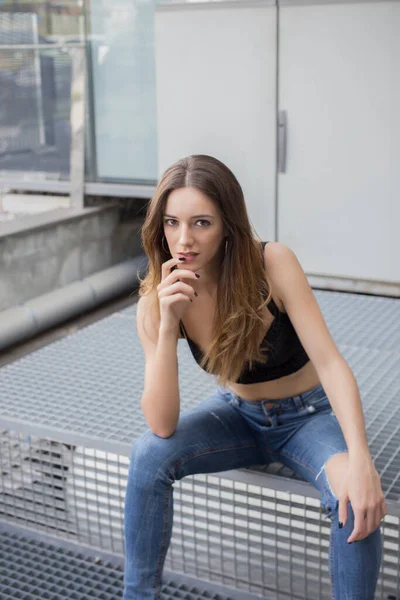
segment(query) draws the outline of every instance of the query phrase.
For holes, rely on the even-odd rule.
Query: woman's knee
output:
[[[130,459],[130,477],[134,477],[138,483],[146,484],[159,478],[170,477],[172,483],[173,479],[170,476],[172,454],[176,453],[175,444],[173,440],[173,435],[169,438],[163,438],[158,436],[149,429],[134,442],[131,450]]]
[[[168,442],[169,438],[162,438],[156,435],[148,428],[140,437],[135,440],[131,449],[130,461],[136,463],[145,463],[156,462],[166,455],[168,451],[169,444],[164,442]]]
[[[348,467],[348,452],[340,452],[330,457],[326,463],[325,466],[327,481],[330,490],[336,499],[340,496],[342,482],[346,480]]]
[[[339,503],[339,498],[341,491],[341,483],[345,480],[348,466],[348,451],[335,453],[327,459],[316,476],[317,486],[320,490],[322,494],[322,505],[328,513],[328,516],[332,519],[338,517]]]

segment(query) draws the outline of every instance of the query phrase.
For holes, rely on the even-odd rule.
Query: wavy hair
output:
[[[265,364],[269,358],[260,352],[260,345],[264,335],[266,322],[262,311],[271,298],[271,287],[265,272],[261,241],[255,233],[248,216],[242,189],[234,174],[222,162],[208,155],[192,155],[178,161],[165,171],[148,206],[145,220],[141,230],[142,245],[149,260],[149,267],[146,277],[140,281],[139,296],[150,295],[152,299],[151,309],[160,320],[160,309],[158,300],[157,287],[161,280],[161,265],[171,258],[171,254],[165,250],[162,243],[164,235],[163,216],[169,194],[174,190],[184,187],[192,187],[198,189],[214,202],[219,209],[227,232],[227,250],[221,262],[213,327],[213,339],[207,351],[203,355],[200,366],[218,378],[220,385],[224,386],[230,381],[235,382],[246,367],[252,368],[254,360]]]

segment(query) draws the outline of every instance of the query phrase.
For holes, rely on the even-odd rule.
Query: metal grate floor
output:
[[[59,600],[87,600],[95,598],[99,600],[120,600],[123,586],[123,569],[119,566],[66,549],[21,535],[0,531],[0,577],[1,585],[0,596],[1,600],[17,599],[22,600],[44,599]]]
[[[0,523],[0,600],[94,600],[121,600],[123,589],[123,565],[94,555],[87,555],[79,549],[60,547],[58,540],[56,544],[31,537],[28,532],[23,534],[12,530],[8,525],[5,531]],[[197,581],[185,576],[164,573],[161,600],[175,599],[196,600],[250,600],[256,598],[244,592],[224,590],[220,585]]]
[[[131,306],[16,361],[0,369],[0,429],[12,428],[26,434],[53,437],[56,431],[58,441],[71,444],[86,444],[90,438],[91,447],[128,456],[132,443],[147,427],[140,405],[140,397],[143,384],[144,356],[136,330],[136,306]],[[331,332],[340,350],[354,372],[361,392],[370,449],[381,477],[386,497],[396,502],[400,500],[400,447],[397,441],[400,431],[400,299],[364,296],[338,292],[314,291]],[[186,410],[214,391],[216,384],[215,379],[201,370],[192,357],[185,340],[178,343],[179,377],[182,410]],[[275,465],[272,472],[290,476],[289,470],[279,471]]]

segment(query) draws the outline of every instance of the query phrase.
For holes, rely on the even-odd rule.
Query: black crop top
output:
[[[268,354],[268,363],[264,364],[257,361],[253,361],[253,369],[250,370],[247,363],[241,375],[235,383],[242,384],[248,384],[274,380],[291,374],[299,370],[310,360],[304,349],[292,324],[288,315],[280,311],[273,299],[267,305],[274,318],[260,346],[262,350],[266,350],[265,354]],[[182,322],[180,322],[182,331],[187,340],[192,353],[197,363],[200,364],[203,354],[199,346],[192,341],[187,335]],[[268,242],[262,242],[263,249]]]

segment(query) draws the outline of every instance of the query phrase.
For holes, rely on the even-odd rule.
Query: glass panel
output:
[[[86,146],[86,163],[90,180],[125,181],[141,183],[154,183],[157,178],[157,161],[154,44],[154,0],[92,0],[84,9],[83,0],[4,0],[0,2],[0,172],[13,171],[30,172],[30,177],[48,172],[54,177],[68,179],[70,135],[69,115],[70,107],[71,64],[69,56],[58,49],[38,50],[9,49],[10,45],[69,43],[85,41],[84,18],[86,14],[88,34]]]
[[[41,50],[17,50],[5,49],[0,46],[0,171],[40,172],[58,179],[69,179],[70,121],[71,59],[68,52],[64,52],[57,49]]]
[[[0,5],[0,174],[18,176],[24,178],[69,179],[70,139],[71,57],[68,50],[57,48],[55,44],[65,44],[84,41],[83,9],[81,0],[27,1],[23,2],[4,0]]]
[[[156,181],[157,176],[156,147],[156,117],[154,49],[154,17],[155,5],[153,0],[92,0],[87,8],[88,37],[90,48],[90,58],[92,77],[93,112],[97,174],[100,179],[132,180],[139,183]]]
[[[82,42],[84,37],[83,0],[27,0],[23,1],[13,0],[0,0],[0,13],[2,17],[2,24],[0,40],[2,45],[9,44],[20,44],[56,42]],[[27,15],[36,23],[34,31],[27,24]]]

